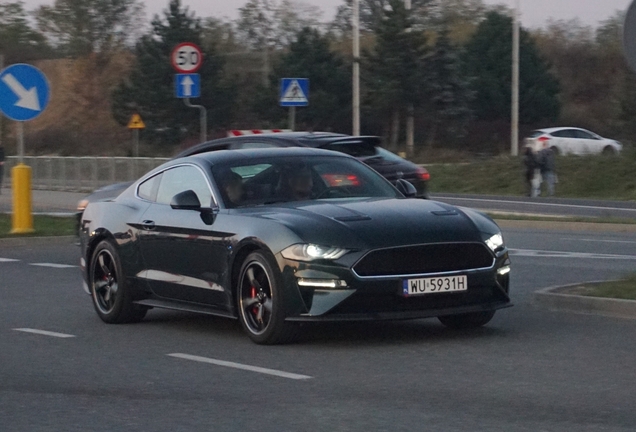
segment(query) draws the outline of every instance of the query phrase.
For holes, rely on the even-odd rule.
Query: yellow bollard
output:
[[[34,232],[33,224],[32,205],[31,172],[31,168],[23,164],[19,164],[12,169],[12,184],[13,200],[12,229],[11,234],[25,234]]]

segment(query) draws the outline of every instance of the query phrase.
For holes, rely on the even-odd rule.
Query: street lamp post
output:
[[[411,157],[414,153],[414,107],[412,103],[409,103],[407,107],[407,112],[406,135],[406,140],[407,154]],[[405,0],[405,10],[411,10],[412,6],[411,0]],[[408,28],[404,30],[408,32],[412,29]]]
[[[513,27],[513,35],[512,88],[512,101],[511,124],[511,156],[517,156],[519,152],[519,81],[520,67],[519,63],[520,55],[520,22],[519,18],[520,14],[520,1],[516,0],[516,6],[514,10]]]
[[[359,4],[359,0],[353,0],[353,15],[352,20],[353,42],[353,122],[353,136],[360,136],[360,25]]]

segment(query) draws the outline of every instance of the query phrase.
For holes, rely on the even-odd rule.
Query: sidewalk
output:
[[[80,193],[72,192],[53,191],[33,190],[32,193],[33,213],[75,213],[78,201],[88,194],[80,191]],[[3,186],[0,197],[0,213],[12,213],[12,189]]]

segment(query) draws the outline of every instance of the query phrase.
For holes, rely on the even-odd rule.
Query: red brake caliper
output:
[[[256,288],[252,286],[251,289],[251,298],[256,298],[257,296],[257,292]],[[257,306],[253,306],[252,311],[253,315],[257,316],[258,314],[258,308]]]

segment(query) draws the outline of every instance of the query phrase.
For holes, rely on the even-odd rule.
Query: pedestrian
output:
[[[543,142],[543,148],[539,154],[539,164],[542,178],[546,181],[547,187],[547,192],[549,196],[553,196],[555,192],[556,174],[555,167],[555,158],[554,151],[549,147],[547,142]]]
[[[524,152],[523,161],[525,169],[525,177],[526,195],[530,197],[535,197],[537,192],[537,188],[536,181],[538,165],[534,150],[530,146],[526,146]]]
[[[4,172],[4,168],[5,156],[4,149],[0,144],[0,194],[2,194],[2,187]]]

